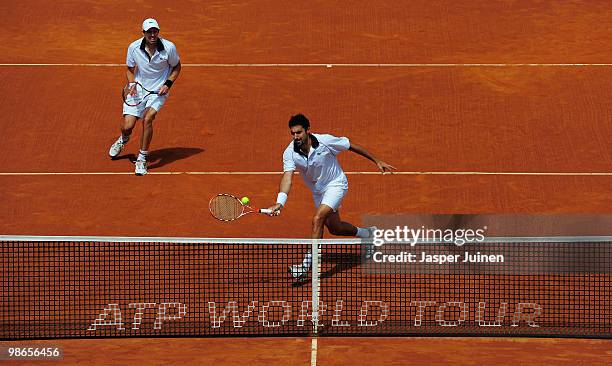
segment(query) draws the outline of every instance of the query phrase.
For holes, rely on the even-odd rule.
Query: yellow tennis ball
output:
[[[247,204],[251,201],[250,200],[249,198],[245,196],[246,197],[242,197],[241,200],[241,202],[246,205]]]

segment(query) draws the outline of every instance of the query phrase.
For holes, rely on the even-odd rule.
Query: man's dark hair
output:
[[[289,128],[299,125],[303,127],[305,129],[303,130],[308,130],[310,127],[310,123],[307,117],[302,114],[296,114],[298,115],[293,115],[290,119],[288,123]]]

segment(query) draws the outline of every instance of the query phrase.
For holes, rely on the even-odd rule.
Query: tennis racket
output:
[[[265,214],[271,214],[273,210],[263,209],[256,210],[249,206],[244,204],[235,196],[228,194],[219,194],[211,199],[209,203],[209,209],[212,216],[221,221],[233,221],[245,215],[253,212],[257,212]]]
[[[138,82],[128,82],[124,87],[122,91],[122,97],[125,104],[129,106],[136,106],[140,104],[144,101],[146,97],[152,94],[158,94],[158,91],[151,91],[147,89],[141,84]]]

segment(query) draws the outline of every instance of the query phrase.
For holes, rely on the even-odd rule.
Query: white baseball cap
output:
[[[151,28],[156,28],[159,30],[160,28],[156,20],[152,18],[149,18],[143,21],[142,27],[143,31],[147,31]]]

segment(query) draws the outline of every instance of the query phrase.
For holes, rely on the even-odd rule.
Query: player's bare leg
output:
[[[148,151],[150,143],[152,139],[153,135],[153,123],[156,117],[157,111],[153,108],[147,108],[144,114],[143,121],[143,132],[141,138],[141,151]]]
[[[321,239],[323,235],[324,226],[326,226],[332,235],[343,236],[357,236],[363,238],[371,237],[373,228],[359,228],[347,222],[343,222],[340,217],[339,212],[334,212],[332,208],[322,203],[314,214],[312,221],[312,228],[311,239]],[[290,266],[289,271],[295,279],[303,279],[310,269],[312,262],[312,254],[310,250],[304,257],[302,264]],[[373,249],[371,245],[366,243],[365,252],[366,258],[371,257]]]
[[[362,228],[356,227],[350,223],[341,221],[339,212],[332,212],[328,217],[325,224],[331,234],[338,236],[356,236],[362,238],[371,238],[373,235],[373,230],[376,230],[376,227]],[[374,253],[374,248],[372,242],[364,242],[364,250],[365,258],[370,259]]]
[[[321,239],[323,236],[323,232],[325,224],[329,215],[333,213],[333,209],[325,204],[321,204],[317,209],[312,219],[312,224],[311,239]],[[312,265],[312,252],[309,250],[305,256],[301,264],[289,266],[289,272],[295,279],[302,280],[306,278],[306,275],[309,271]]]
[[[334,213],[332,208],[322,203],[317,209],[313,217],[312,221],[312,225],[311,238],[314,239],[321,239],[323,236],[323,229],[327,220],[330,215]]]
[[[334,212],[332,211],[327,217],[325,224],[329,231],[331,235],[342,236],[356,236],[358,231],[357,227],[347,222],[342,222],[338,211]]]
[[[121,131],[123,135],[130,136],[133,130],[138,119],[138,117],[131,115],[126,114],[125,116],[124,114],[124,120],[122,125],[121,126]]]
[[[154,108],[147,108],[144,115],[143,120],[143,132],[141,136],[141,146],[138,157],[135,164],[135,174],[140,176],[147,174],[147,168],[146,163],[149,146],[153,136],[153,123],[155,119],[157,112]]]
[[[109,151],[110,157],[114,159],[118,156],[123,149],[124,145],[128,142],[131,135],[133,129],[139,117],[127,114],[124,116],[124,120],[120,127],[121,131],[121,136],[114,142]]]

